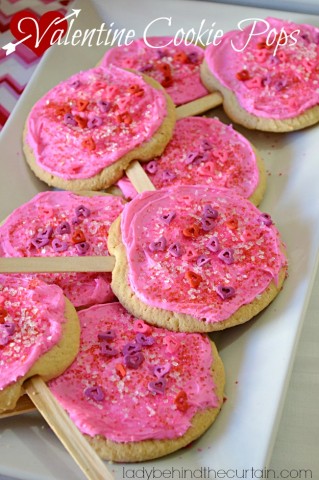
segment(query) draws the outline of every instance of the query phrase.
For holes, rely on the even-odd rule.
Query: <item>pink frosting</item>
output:
[[[184,104],[206,95],[208,92],[201,82],[199,70],[199,67],[204,57],[204,50],[196,45],[186,45],[185,43],[175,46],[173,42],[173,37],[148,37],[147,41],[150,46],[145,43],[144,39],[138,39],[134,41],[128,46],[115,47],[107,51],[101,63],[102,65],[107,66],[112,64],[119,67],[130,68],[141,71],[154,78],[165,87],[168,93],[176,105]]]
[[[13,275],[4,275],[0,274],[0,391],[12,384],[27,373],[38,359],[60,341],[62,333],[62,325],[65,321],[64,311],[65,303],[62,291],[56,285],[48,285],[38,280],[20,276],[19,278]]]
[[[163,329],[151,327],[133,317],[118,303],[92,307],[79,313],[81,325],[81,345],[77,358],[64,374],[49,383],[49,387],[54,395],[81,431],[91,436],[100,435],[116,442],[139,441],[149,439],[169,439],[182,436],[190,426],[191,419],[196,412],[219,405],[211,372],[211,368],[213,361],[209,338],[198,334],[173,333]],[[154,344],[141,346],[140,350],[145,360],[136,368],[130,368],[122,351],[127,344],[138,345],[138,338],[141,334]],[[101,334],[112,331],[112,338],[103,341]],[[102,354],[106,347],[108,352],[112,351],[112,355]],[[86,389],[95,389],[95,397]]]
[[[28,130],[27,141],[33,150],[37,163],[45,170],[59,177],[70,180],[93,177],[142,143],[148,141],[160,126],[167,113],[166,100],[163,93],[147,84],[140,75],[113,66],[108,68],[100,67],[78,73],[57,85],[36,103],[28,118],[27,124]]]
[[[269,47],[266,42],[268,33],[261,34],[265,28],[264,22],[258,22],[257,26],[254,31],[254,36],[249,39],[251,25],[242,31],[237,30],[229,32],[224,36],[219,46],[210,45],[205,51],[205,59],[210,70],[220,83],[234,92],[241,106],[250,113],[260,117],[282,119],[296,117],[319,103],[319,87],[318,82],[319,60],[319,29],[312,26],[303,24],[299,25],[294,23],[273,18],[266,18],[269,25],[269,31],[274,28],[278,34],[282,28],[286,33],[288,38],[286,45],[281,45],[276,49],[279,38]],[[268,44],[274,41],[274,34],[268,40]]]
[[[253,193],[259,183],[259,172],[256,162],[256,156],[249,142],[241,135],[234,130],[231,125],[225,125],[216,118],[188,117],[177,121],[175,127],[173,135],[162,156],[144,166],[146,172],[157,189],[174,185],[201,184],[228,188],[248,199]],[[125,176],[117,183],[127,198],[133,198],[138,194]]]
[[[228,318],[241,306],[251,302],[266,289],[272,280],[277,281],[279,271],[287,263],[280,249],[281,244],[278,233],[267,214],[263,214],[247,200],[238,196],[228,189],[211,188],[198,186],[179,186],[152,192],[146,192],[138,196],[124,207],[121,220],[122,240],[125,246],[128,263],[128,281],[132,289],[140,300],[148,305],[166,310],[192,315],[198,320],[208,323],[220,322]]]
[[[38,194],[30,201],[14,211],[0,228],[0,256],[7,257],[58,256],[76,256],[80,254],[91,255],[109,255],[107,248],[107,240],[109,227],[121,212],[125,203],[120,197],[96,195],[89,197],[65,191],[46,191]],[[54,283],[61,287],[64,293],[76,307],[81,307],[115,300],[110,285],[112,273],[71,273],[51,274],[39,274],[35,276],[48,283]],[[52,229],[45,246],[35,246],[32,242],[44,232]],[[75,233],[81,231],[88,248],[84,244],[84,252],[80,249],[72,238]],[[89,215],[84,216],[77,210],[83,206],[90,211]],[[61,231],[60,226],[67,222],[66,229]],[[66,250],[59,251],[59,247]]]

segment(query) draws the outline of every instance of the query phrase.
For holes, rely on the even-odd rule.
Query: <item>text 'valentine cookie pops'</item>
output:
[[[155,80],[113,66],[108,68],[100,67],[78,73],[54,87],[35,104],[27,119],[24,135],[24,150],[27,161],[36,175],[50,185],[67,190],[100,190],[111,185],[122,176],[124,171],[134,159],[144,161],[162,153],[171,136],[175,120],[174,104],[164,90]]]
[[[310,25],[294,23],[274,18],[268,18],[253,23],[242,30],[230,31],[224,36],[218,46],[210,45],[205,52],[205,60],[201,68],[202,80],[209,90],[219,90],[224,98],[223,105],[226,112],[232,120],[248,128],[278,132],[297,130],[319,122],[319,91],[318,87],[319,71],[319,29]]]
[[[109,252],[117,257],[112,276],[112,289],[122,304],[132,313],[150,323],[174,330],[189,331],[211,331],[224,329],[247,321],[268,305],[279,292],[286,274],[286,260],[279,234],[269,215],[261,212],[250,202],[228,190],[196,185],[175,187],[152,192],[146,192],[138,196],[125,206],[120,218],[111,227],[108,242]]]

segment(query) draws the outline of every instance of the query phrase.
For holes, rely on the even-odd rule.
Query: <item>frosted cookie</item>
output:
[[[200,65],[204,58],[204,50],[193,44],[187,45],[183,42],[176,46],[173,37],[147,37],[146,40],[142,38],[134,40],[129,46],[123,45],[109,49],[104,56],[101,62],[101,66],[117,65],[115,66],[133,69],[147,74],[161,84],[166,90],[176,105],[181,105],[197,99],[208,94],[207,90],[201,81],[200,76]]]
[[[150,323],[173,330],[202,332],[220,330],[248,321],[270,303],[281,289],[286,273],[286,259],[282,251],[282,243],[269,215],[261,212],[251,203],[227,189],[211,188],[197,185],[175,187],[141,194],[126,205],[119,219],[111,226],[108,243],[110,253],[116,257],[116,264],[112,274],[112,288],[119,301],[134,315]]]
[[[0,256],[5,257],[70,256],[94,255],[103,256],[109,255],[107,247],[108,228],[121,212],[124,206],[124,202],[121,198],[103,194],[91,193],[79,194],[63,191],[46,191],[38,194],[31,200],[15,210],[0,227]],[[35,274],[47,283],[59,285],[69,300],[78,308],[115,300],[110,286],[111,280],[111,273],[77,273],[59,273]]]
[[[74,308],[69,301],[65,299],[60,288],[54,285],[48,285],[37,279],[31,279],[26,277],[0,274],[0,281],[0,412],[13,409],[20,396],[24,393],[22,386],[24,381],[34,375],[38,374],[46,381],[61,374],[73,361],[79,349],[79,339],[80,335],[78,319]]]
[[[213,343],[205,335],[178,333],[148,326],[142,321],[133,317],[118,303],[90,307],[79,314],[81,325],[81,341],[79,354],[73,363],[63,375],[49,383],[49,388],[77,426],[102,458],[122,462],[141,461],[162,456],[181,448],[200,436],[212,424],[220,409],[223,401],[224,373],[222,362]]]
[[[210,45],[205,52],[205,60],[201,68],[202,81],[209,90],[219,90],[224,98],[223,108],[231,119],[248,128],[267,131],[282,132],[304,128],[318,122],[319,118],[319,97],[318,80],[319,58],[319,29],[309,25],[294,23],[274,18],[268,18],[250,25],[243,30],[231,31],[225,34],[219,46]]]
[[[262,199],[266,188],[266,172],[261,157],[248,140],[234,130],[231,125],[225,125],[216,118],[190,117],[176,121],[173,136],[162,155],[143,166],[150,179],[157,189],[179,185],[204,184],[212,186],[231,188],[235,193],[251,200],[254,204],[258,205]],[[117,183],[126,198],[130,199],[135,197],[137,193],[133,186],[125,176]]]
[[[145,161],[161,154],[171,136],[175,120],[175,112],[173,103],[162,87],[152,79],[113,66],[108,68],[100,67],[78,73],[54,87],[38,101],[32,109],[27,120],[24,135],[24,150],[28,164],[37,176],[48,184],[62,189],[73,190],[100,190],[111,185],[122,176],[123,172],[134,159]]]

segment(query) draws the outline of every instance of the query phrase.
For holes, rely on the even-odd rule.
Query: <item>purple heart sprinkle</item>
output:
[[[144,359],[144,355],[140,352],[136,352],[136,353],[129,355],[124,356],[124,362],[127,367],[132,369],[136,369],[143,363]]]
[[[158,59],[163,59],[161,58],[165,57],[166,54],[164,50],[160,49],[156,51],[156,55]]]
[[[67,242],[62,241],[56,238],[52,240],[52,247],[55,252],[62,252],[67,250],[68,249],[68,245]]]
[[[148,387],[149,391],[150,391],[153,393],[158,394],[156,393],[162,394],[164,393],[166,385],[166,380],[163,378],[157,379],[159,380],[149,382]]]
[[[170,371],[171,365],[168,363],[164,364],[166,365],[160,365],[154,366],[153,370],[153,374],[158,378],[160,378],[164,376]]]
[[[167,244],[166,238],[162,236],[156,241],[150,243],[149,245],[149,249],[154,252],[155,251],[165,251]]]
[[[101,126],[103,122],[103,120],[99,117],[95,116],[88,121],[87,125],[89,129],[90,129]]]
[[[145,168],[147,172],[151,174],[155,174],[157,171],[158,167],[156,161],[152,161],[148,163]]]
[[[106,330],[108,331],[98,333],[98,340],[102,341],[102,340],[106,341],[110,341],[116,338],[116,332],[114,330],[110,329],[111,330]]]
[[[101,100],[97,102],[97,103],[101,112],[106,113],[110,110],[112,105],[111,102],[106,101],[102,100]]]
[[[71,233],[71,229],[70,225],[66,220],[59,225],[58,226],[56,230],[57,233],[62,235],[65,234],[69,234]]]
[[[48,242],[50,241],[49,238],[45,237],[37,236],[31,240],[31,244],[37,248],[39,249],[40,248],[45,246],[50,243]]]
[[[187,166],[188,165],[192,163],[196,160],[199,155],[199,152],[192,152],[188,154],[187,154],[185,162]]]
[[[215,253],[219,251],[220,250],[219,241],[217,237],[215,236],[213,236],[206,245],[207,248],[211,251]]]
[[[165,172],[164,170],[162,177],[164,181],[170,181],[175,179],[177,175],[174,173],[168,170],[166,170]]]
[[[220,285],[216,287],[216,293],[224,300],[228,299],[234,296],[235,294],[235,288],[226,286]]]
[[[3,324],[1,324],[1,330],[6,333],[7,336],[12,336],[15,331],[15,324],[12,322],[7,322]]]
[[[200,267],[210,262],[211,260],[210,258],[205,255],[202,255],[197,258],[196,264]]]
[[[76,89],[81,85],[81,82],[78,80],[74,80],[71,84],[70,82],[70,86]]]
[[[201,219],[202,228],[204,231],[208,231],[212,230],[215,226],[215,224],[214,220],[208,217],[205,217]]]
[[[90,209],[89,209],[83,205],[79,205],[75,210],[75,213],[77,217],[81,217],[82,216],[86,218],[90,216],[91,212]]]
[[[7,335],[3,335],[5,336],[0,335],[0,345],[3,346],[7,345],[9,342],[9,336]]]
[[[137,343],[141,345],[142,346],[149,346],[153,345],[155,341],[153,337],[151,336],[146,336],[146,335],[142,333],[138,333],[135,338]]]
[[[199,56],[197,52],[192,52],[188,54],[188,60],[189,62],[194,64],[198,63],[199,59]]]
[[[216,219],[218,216],[218,211],[215,209],[210,205],[206,205],[204,206],[203,217],[214,219]]]
[[[89,249],[89,243],[84,241],[85,242],[77,243],[75,246],[78,254],[80,255],[84,255]]]
[[[181,257],[183,253],[182,247],[181,247],[180,243],[177,242],[173,244],[168,248],[168,251],[172,256],[177,257]]]
[[[265,224],[263,225],[269,226],[273,224],[273,222],[270,215],[266,213],[262,213],[259,218],[260,223]]]
[[[82,220],[80,217],[73,217],[71,221],[72,225],[76,226],[80,225],[80,224]]]
[[[77,122],[71,113],[67,113],[66,115],[65,113],[64,120],[65,124],[73,126],[77,126],[78,125]]]
[[[110,344],[106,342],[102,342],[100,345],[100,352],[103,356],[104,355],[111,357],[115,356],[119,353],[116,349],[109,345]]]
[[[134,354],[140,352],[142,347],[140,346],[142,345],[135,342],[130,342],[126,344],[125,344],[122,350],[123,355],[125,356]]]
[[[228,249],[224,249],[218,254],[218,258],[228,265],[232,264],[234,262],[233,253],[233,249],[229,248]]]
[[[100,386],[96,386],[94,387],[89,387],[84,390],[84,394],[89,398],[96,401],[103,401],[105,397],[104,393],[101,387]]]
[[[277,81],[274,85],[274,89],[278,92],[284,89],[287,85],[287,80],[285,79],[284,79]]]
[[[42,232],[38,233],[38,237],[47,238],[51,238],[53,234],[53,228],[50,226],[48,227],[44,230]]]
[[[201,148],[205,151],[211,150],[213,147],[211,143],[206,140],[203,140],[201,144]]]
[[[174,211],[161,215],[160,218],[165,224],[169,225],[174,218],[175,218],[176,214]]]

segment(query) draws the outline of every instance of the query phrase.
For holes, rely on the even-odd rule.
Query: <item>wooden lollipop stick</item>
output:
[[[52,273],[61,272],[111,272],[115,264],[115,259],[111,256],[80,256],[76,257],[22,257],[0,258],[0,273],[41,273],[48,272]]]
[[[223,102],[223,98],[219,92],[213,92],[198,99],[176,108],[176,114],[178,119],[201,114],[205,112],[222,104]]]
[[[130,165],[126,170],[126,174],[129,179],[138,193],[141,193],[145,191],[155,190],[155,188],[151,181],[138,161],[133,161]]]
[[[24,387],[27,393],[41,414],[57,436],[61,442],[89,480],[114,480],[113,476],[106,467],[104,463],[77,428],[65,411],[60,405],[52,394],[50,390],[40,376],[35,376],[25,382]]]

